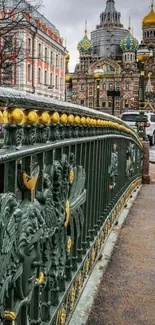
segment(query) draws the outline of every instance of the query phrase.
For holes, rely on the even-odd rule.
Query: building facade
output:
[[[6,43],[4,53],[7,53],[9,61],[9,52],[10,42],[18,44],[23,49],[19,51],[19,56],[15,58],[11,65],[8,66],[6,60],[5,64],[0,66],[0,84],[5,85],[24,91],[55,98],[65,100],[65,56],[67,52],[63,44],[63,40],[55,26],[36,10],[25,13],[20,24],[16,24],[16,27],[10,31],[11,35],[10,41],[6,42],[6,38],[2,37],[0,39],[0,48],[4,47],[4,40]],[[10,14],[13,8],[16,8],[16,0],[8,0],[6,9],[0,11],[0,19],[5,24],[7,19],[14,21],[14,16]],[[20,12],[20,4],[22,13],[22,2],[19,2],[18,8],[18,12]],[[9,39],[9,33],[7,33],[7,39]],[[10,53],[14,49],[10,48]],[[15,11],[13,15],[17,15]],[[16,46],[16,52],[17,50],[17,44]]]
[[[113,90],[120,91],[120,96],[115,98],[115,114],[120,115],[124,109],[138,109],[139,95],[139,72],[137,64],[136,55],[138,47],[138,42],[132,34],[130,23],[128,29],[125,29],[121,23],[121,14],[116,11],[114,0],[107,0],[105,11],[100,14],[100,23],[91,34],[91,39],[89,40],[87,33],[87,27],[86,25],[84,38],[79,42],[77,47],[79,52],[79,64],[76,65],[74,73],[70,74],[66,71],[66,100],[75,103],[94,108],[110,113],[112,113],[112,97],[107,97],[107,90]],[[155,49],[155,13],[152,4],[150,13],[144,18],[142,23],[143,33],[143,40],[150,51],[150,58],[146,64],[146,79],[149,72],[152,72],[152,81],[154,84],[155,70],[155,63],[154,59]],[[102,71],[102,76],[96,77],[96,71]],[[99,93],[99,101],[97,98]],[[150,20],[150,14],[152,18]]]

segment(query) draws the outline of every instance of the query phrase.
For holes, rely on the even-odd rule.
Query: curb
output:
[[[104,245],[100,255],[101,257],[97,262],[90,276],[82,294],[77,305],[70,321],[68,325],[85,325],[89,315],[89,313],[92,307],[101,279],[106,270],[112,255],[114,247],[116,246],[118,239],[120,231],[127,217],[132,206],[132,205],[137,197],[138,194],[141,189],[142,185],[140,187],[135,190],[132,194],[132,197],[128,200],[127,205],[122,211],[119,216],[116,223],[111,232]]]

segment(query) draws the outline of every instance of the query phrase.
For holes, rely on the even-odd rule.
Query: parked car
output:
[[[145,112],[145,116],[147,116],[147,122],[146,133],[149,139],[150,143],[150,145],[154,145],[155,143],[155,114],[153,112],[147,111],[149,112]],[[126,122],[129,126],[133,128],[135,132],[137,132],[136,121],[137,117],[139,116],[139,112],[137,111],[127,111],[122,114],[121,119]]]

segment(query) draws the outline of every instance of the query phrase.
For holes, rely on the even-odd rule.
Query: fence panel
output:
[[[63,103],[49,99],[0,88],[0,103],[5,109],[0,119],[4,129],[4,141],[3,146],[0,150],[0,298],[0,325],[26,325],[30,324],[63,325],[67,323],[74,309],[86,282],[99,256],[101,248],[132,192],[141,183],[142,163],[142,145],[135,132],[120,120],[109,115],[68,103]]]

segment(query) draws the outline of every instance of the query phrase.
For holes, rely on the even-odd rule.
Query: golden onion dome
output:
[[[68,82],[72,81],[71,80],[71,76],[70,75],[66,75],[65,77],[65,81]]]
[[[142,26],[143,28],[153,25],[155,25],[155,13],[153,3],[151,6],[151,9],[148,15],[145,16],[142,21]]]
[[[70,55],[68,54],[65,55],[65,60],[68,61],[70,60]]]

